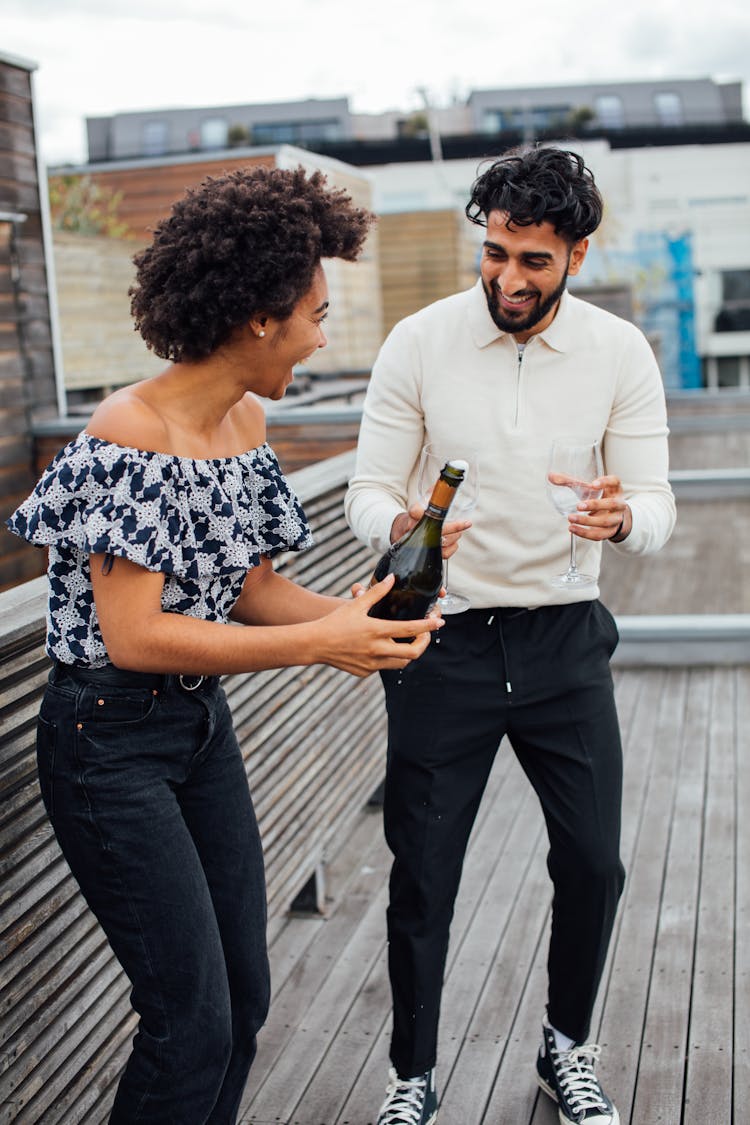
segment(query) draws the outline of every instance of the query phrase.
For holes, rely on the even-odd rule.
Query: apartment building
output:
[[[473,91],[466,101],[408,112],[395,109],[381,114],[356,114],[351,111],[348,98],[310,99],[275,103],[157,109],[86,118],[89,162],[217,151],[232,147],[286,144],[308,147],[356,163],[357,145],[427,139],[431,128],[439,135],[454,138],[510,133],[526,139],[556,131],[626,133],[633,130],[664,130],[725,128],[742,124],[742,88],[739,82],[718,83],[709,78],[695,79],[505,88]]]

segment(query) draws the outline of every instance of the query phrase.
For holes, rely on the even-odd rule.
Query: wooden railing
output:
[[[136,1024],[128,1002],[129,986],[62,858],[43,809],[37,783],[34,745],[36,716],[50,664],[44,652],[46,579],[38,579],[0,595],[0,1002],[0,1121],[22,1125],[105,1121],[116,1081]],[[336,838],[342,838],[379,783],[384,772],[385,720],[379,677],[358,680],[326,666],[227,676],[224,682],[242,749],[264,844],[270,916],[285,912],[302,893],[313,907],[321,904],[324,861]],[[290,476],[314,530],[316,546],[305,554],[284,556],[279,565],[284,573],[317,590],[345,595],[354,581],[368,578],[374,559],[353,537],[343,521],[343,496],[353,457],[346,453]]]

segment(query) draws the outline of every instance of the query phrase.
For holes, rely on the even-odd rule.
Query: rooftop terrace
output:
[[[606,1047],[601,1071],[629,1125],[741,1125],[750,1104],[750,1056],[747,1051],[750,885],[750,703],[750,480],[750,402],[704,404],[697,414],[692,398],[671,407],[673,471],[679,518],[673,538],[658,556],[634,561],[606,551],[603,594],[622,628],[614,672],[625,750],[623,852],[628,878],[595,1016],[594,1033]],[[379,682],[318,669],[226,678],[227,691],[238,723],[266,848],[271,914],[269,933],[275,997],[241,1112],[243,1125],[367,1125],[375,1120],[386,1075],[389,997],[384,955],[388,860],[377,807],[367,803],[382,777],[385,737]],[[31,1125],[97,1125],[105,1120],[134,1024],[126,983],[68,877],[40,806],[32,752],[34,719],[47,667],[42,651],[44,583],[42,579],[0,596],[0,792],[0,953],[4,959],[0,990],[0,1121]],[[473,836],[452,930],[440,1040],[441,1125],[553,1125],[556,1112],[536,1090],[532,1070],[544,1000],[549,898],[542,817],[509,747],[502,744]],[[318,588],[341,590],[367,573],[373,561],[342,525],[341,501],[352,458],[346,453],[294,476],[319,539],[317,551],[282,564]],[[319,912],[291,910],[304,899]]]

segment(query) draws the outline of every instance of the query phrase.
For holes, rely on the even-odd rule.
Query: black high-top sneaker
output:
[[[432,1125],[437,1119],[437,1099],[434,1069],[418,1077],[407,1079],[400,1078],[395,1069],[390,1068],[386,1096],[377,1120],[377,1125]]]
[[[558,1115],[561,1125],[619,1125],[620,1121],[618,1112],[609,1098],[605,1094],[595,1074],[594,1067],[602,1049],[596,1044],[573,1045],[567,1050],[557,1049],[553,1030],[545,1020],[542,1029],[542,1042],[536,1064],[537,1080],[541,1088],[558,1103]]]

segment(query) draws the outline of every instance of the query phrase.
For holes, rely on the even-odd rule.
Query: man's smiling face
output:
[[[514,335],[521,342],[546,328],[554,318],[560,298],[566,287],[567,277],[578,273],[588,246],[587,238],[573,245],[554,231],[554,226],[546,221],[528,226],[507,225],[507,213],[493,210],[488,217],[480,270],[490,315],[500,329]]]

